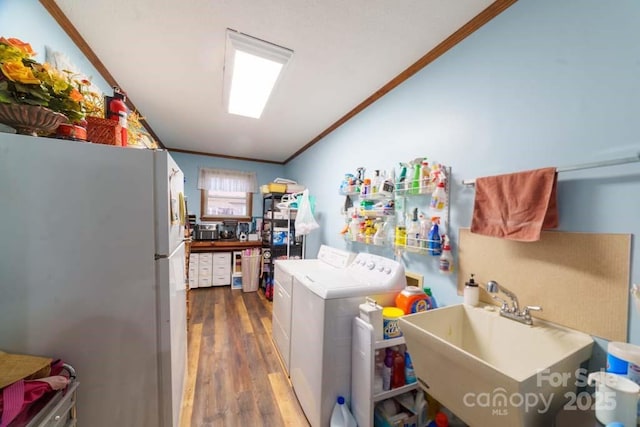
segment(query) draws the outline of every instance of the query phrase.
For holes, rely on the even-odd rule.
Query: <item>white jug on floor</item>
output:
[[[357,427],[357,423],[346,404],[343,396],[339,396],[333,409],[333,410],[330,422],[330,427]]]
[[[598,372],[593,372],[588,375],[588,384],[596,386],[595,399],[595,408],[596,418],[602,423],[606,425],[613,422],[623,423],[625,427],[636,427],[637,423],[637,414],[638,402],[640,398],[640,386],[627,378],[622,376],[600,371]]]

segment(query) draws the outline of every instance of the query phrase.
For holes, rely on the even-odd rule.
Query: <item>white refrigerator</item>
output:
[[[110,426],[161,427],[178,426],[185,378],[187,345],[186,318],[185,255],[180,209],[184,178],[181,170],[166,151],[139,150],[77,142],[0,133],[0,350],[61,358],[77,370],[79,384],[77,406],[79,424],[95,427]]]

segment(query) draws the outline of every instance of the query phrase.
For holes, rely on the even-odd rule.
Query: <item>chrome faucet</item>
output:
[[[486,285],[486,290],[491,294],[493,299],[501,302],[500,315],[528,325],[532,325],[532,318],[529,311],[542,311],[542,307],[538,306],[526,306],[520,311],[518,300],[515,294],[504,287],[499,285],[496,281],[490,280]],[[510,299],[510,303],[497,295],[500,291]]]

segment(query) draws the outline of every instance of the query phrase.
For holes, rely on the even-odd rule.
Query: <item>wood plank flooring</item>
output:
[[[272,303],[266,300],[262,291],[248,293],[225,286],[193,289],[190,293],[191,315],[189,329],[188,368],[182,414],[181,427],[214,427],[254,426],[277,427],[281,426],[304,427],[309,426],[282,366],[271,336],[271,313]]]

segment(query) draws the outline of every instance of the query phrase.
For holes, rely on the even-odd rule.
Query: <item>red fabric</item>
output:
[[[28,409],[30,405],[52,390],[50,384],[46,382],[37,380],[20,380],[2,389],[0,396],[0,427],[5,427]],[[51,363],[51,371],[50,375],[59,375],[62,370],[63,364],[61,360],[57,360]]]
[[[476,179],[476,192],[471,227],[473,233],[519,241],[536,241],[540,239],[541,230],[554,228],[558,227],[557,190],[557,174],[555,168],[546,168],[522,172]]]

